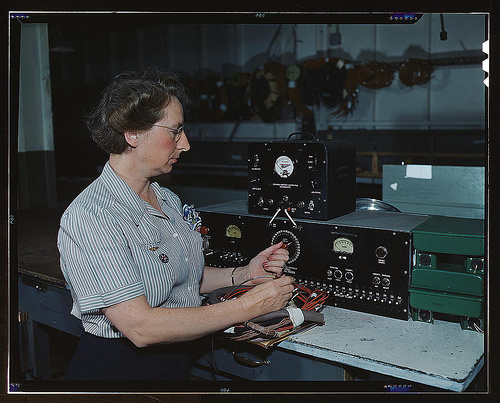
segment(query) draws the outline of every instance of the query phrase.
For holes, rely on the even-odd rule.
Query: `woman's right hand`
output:
[[[279,310],[285,307],[289,300],[291,299],[294,288],[294,278],[289,276],[283,276],[279,278],[256,286],[242,295],[239,299],[246,309],[248,309],[252,316],[247,319],[250,319],[271,312]]]

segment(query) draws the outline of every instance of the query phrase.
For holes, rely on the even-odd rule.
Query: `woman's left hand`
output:
[[[261,252],[250,261],[247,267],[248,278],[257,277],[267,275],[273,275],[275,279],[281,277],[285,264],[289,258],[289,253],[283,246],[283,242],[271,246]],[[253,284],[259,284],[270,280],[273,278],[260,278],[250,282]]]

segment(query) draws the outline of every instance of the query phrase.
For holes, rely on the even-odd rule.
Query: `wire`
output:
[[[440,14],[441,30],[440,34],[440,38],[442,41],[447,40],[447,32],[445,30],[444,22],[444,18],[443,14]]]
[[[281,336],[286,332],[294,329],[296,325],[290,317],[291,313],[286,309],[281,309],[260,316],[234,326],[224,332],[225,337],[235,341],[245,341],[257,338],[273,339]],[[296,308],[301,310],[304,320],[297,327],[304,323],[324,323],[324,316],[319,311],[329,296],[329,292],[318,289],[311,289],[296,283],[293,294],[288,306]],[[265,275],[251,278],[236,286],[232,287],[226,287],[216,290],[209,295],[209,304],[213,304],[225,301],[239,297],[254,287],[253,285],[244,285],[249,281],[259,278],[271,278],[275,276]]]
[[[297,224],[296,223],[288,212],[288,209],[283,209],[283,210],[286,215],[290,220],[295,228],[296,226],[297,228]]]

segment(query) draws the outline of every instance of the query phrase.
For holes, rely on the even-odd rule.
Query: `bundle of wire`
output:
[[[324,315],[318,312],[328,297],[328,292],[317,289],[311,289],[299,284],[295,284],[294,292],[288,306],[282,309],[257,317],[228,329],[224,332],[224,336],[229,339],[236,341],[246,341],[258,338],[271,339],[277,338],[305,323],[311,323],[324,324]],[[208,304],[214,304],[237,298],[241,296],[255,286],[251,285],[245,285],[249,280],[237,286],[226,287],[216,290],[209,295]]]

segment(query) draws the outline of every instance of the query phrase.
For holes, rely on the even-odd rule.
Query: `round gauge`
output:
[[[333,242],[333,251],[338,253],[351,254],[354,252],[354,246],[353,242],[349,239],[344,237],[338,237],[340,238],[336,238]]]
[[[226,234],[225,232],[226,237],[231,238],[236,238],[240,239],[242,235],[241,232],[241,230],[237,225],[231,224],[226,227]]]
[[[292,263],[296,261],[300,255],[300,244],[299,240],[296,235],[291,232],[287,230],[280,230],[273,235],[271,240],[271,244],[274,245],[282,241],[286,246],[289,253],[289,259],[287,263],[288,264]]]
[[[291,158],[285,155],[282,155],[276,159],[274,169],[277,174],[282,178],[288,178],[293,172],[294,168],[294,164]]]

